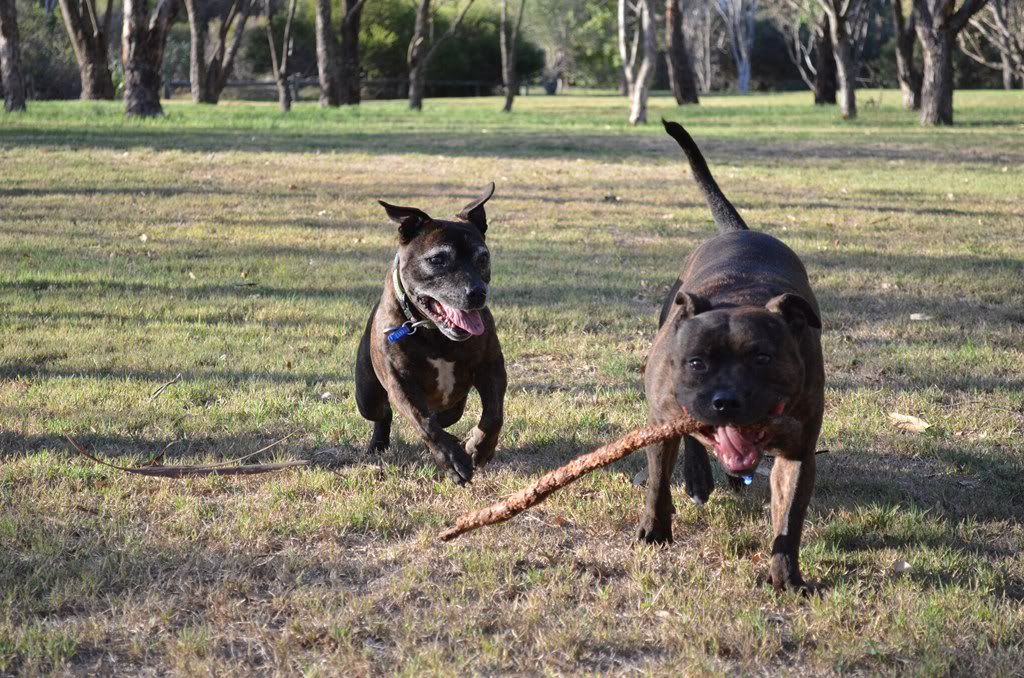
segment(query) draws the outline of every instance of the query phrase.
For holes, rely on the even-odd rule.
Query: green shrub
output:
[[[76,59],[58,10],[49,15],[33,0],[20,0],[17,4],[17,17],[20,40],[22,64],[29,97],[33,99],[66,99],[79,97],[81,90],[80,78]]]

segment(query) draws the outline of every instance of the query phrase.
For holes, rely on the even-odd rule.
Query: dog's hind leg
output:
[[[696,440],[689,436],[684,436],[683,472],[685,488],[687,494],[695,504],[701,505],[707,502],[714,488],[714,481],[708,455],[704,447]]]

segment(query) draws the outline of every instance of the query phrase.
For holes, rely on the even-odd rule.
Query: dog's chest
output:
[[[446,360],[442,358],[427,358],[428,362],[433,368],[436,373],[435,378],[435,396],[440,402],[442,406],[453,404],[453,397],[457,389],[455,366],[455,362]]]

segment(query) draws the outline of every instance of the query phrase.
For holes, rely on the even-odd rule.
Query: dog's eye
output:
[[[707,365],[705,361],[700,358],[690,358],[687,362],[688,367],[692,370],[696,372],[703,372],[707,370]]]
[[[427,260],[432,266],[439,267],[443,266],[447,263],[448,259],[448,255],[442,252],[434,255],[428,258]]]
[[[755,356],[755,362],[760,365],[766,365],[772,362],[772,356],[768,354],[764,353],[760,353]]]

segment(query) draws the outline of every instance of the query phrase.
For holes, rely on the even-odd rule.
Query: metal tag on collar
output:
[[[395,343],[408,336],[414,334],[419,327],[427,324],[423,321],[416,322],[408,321],[399,326],[385,330],[387,341],[390,343]]]

